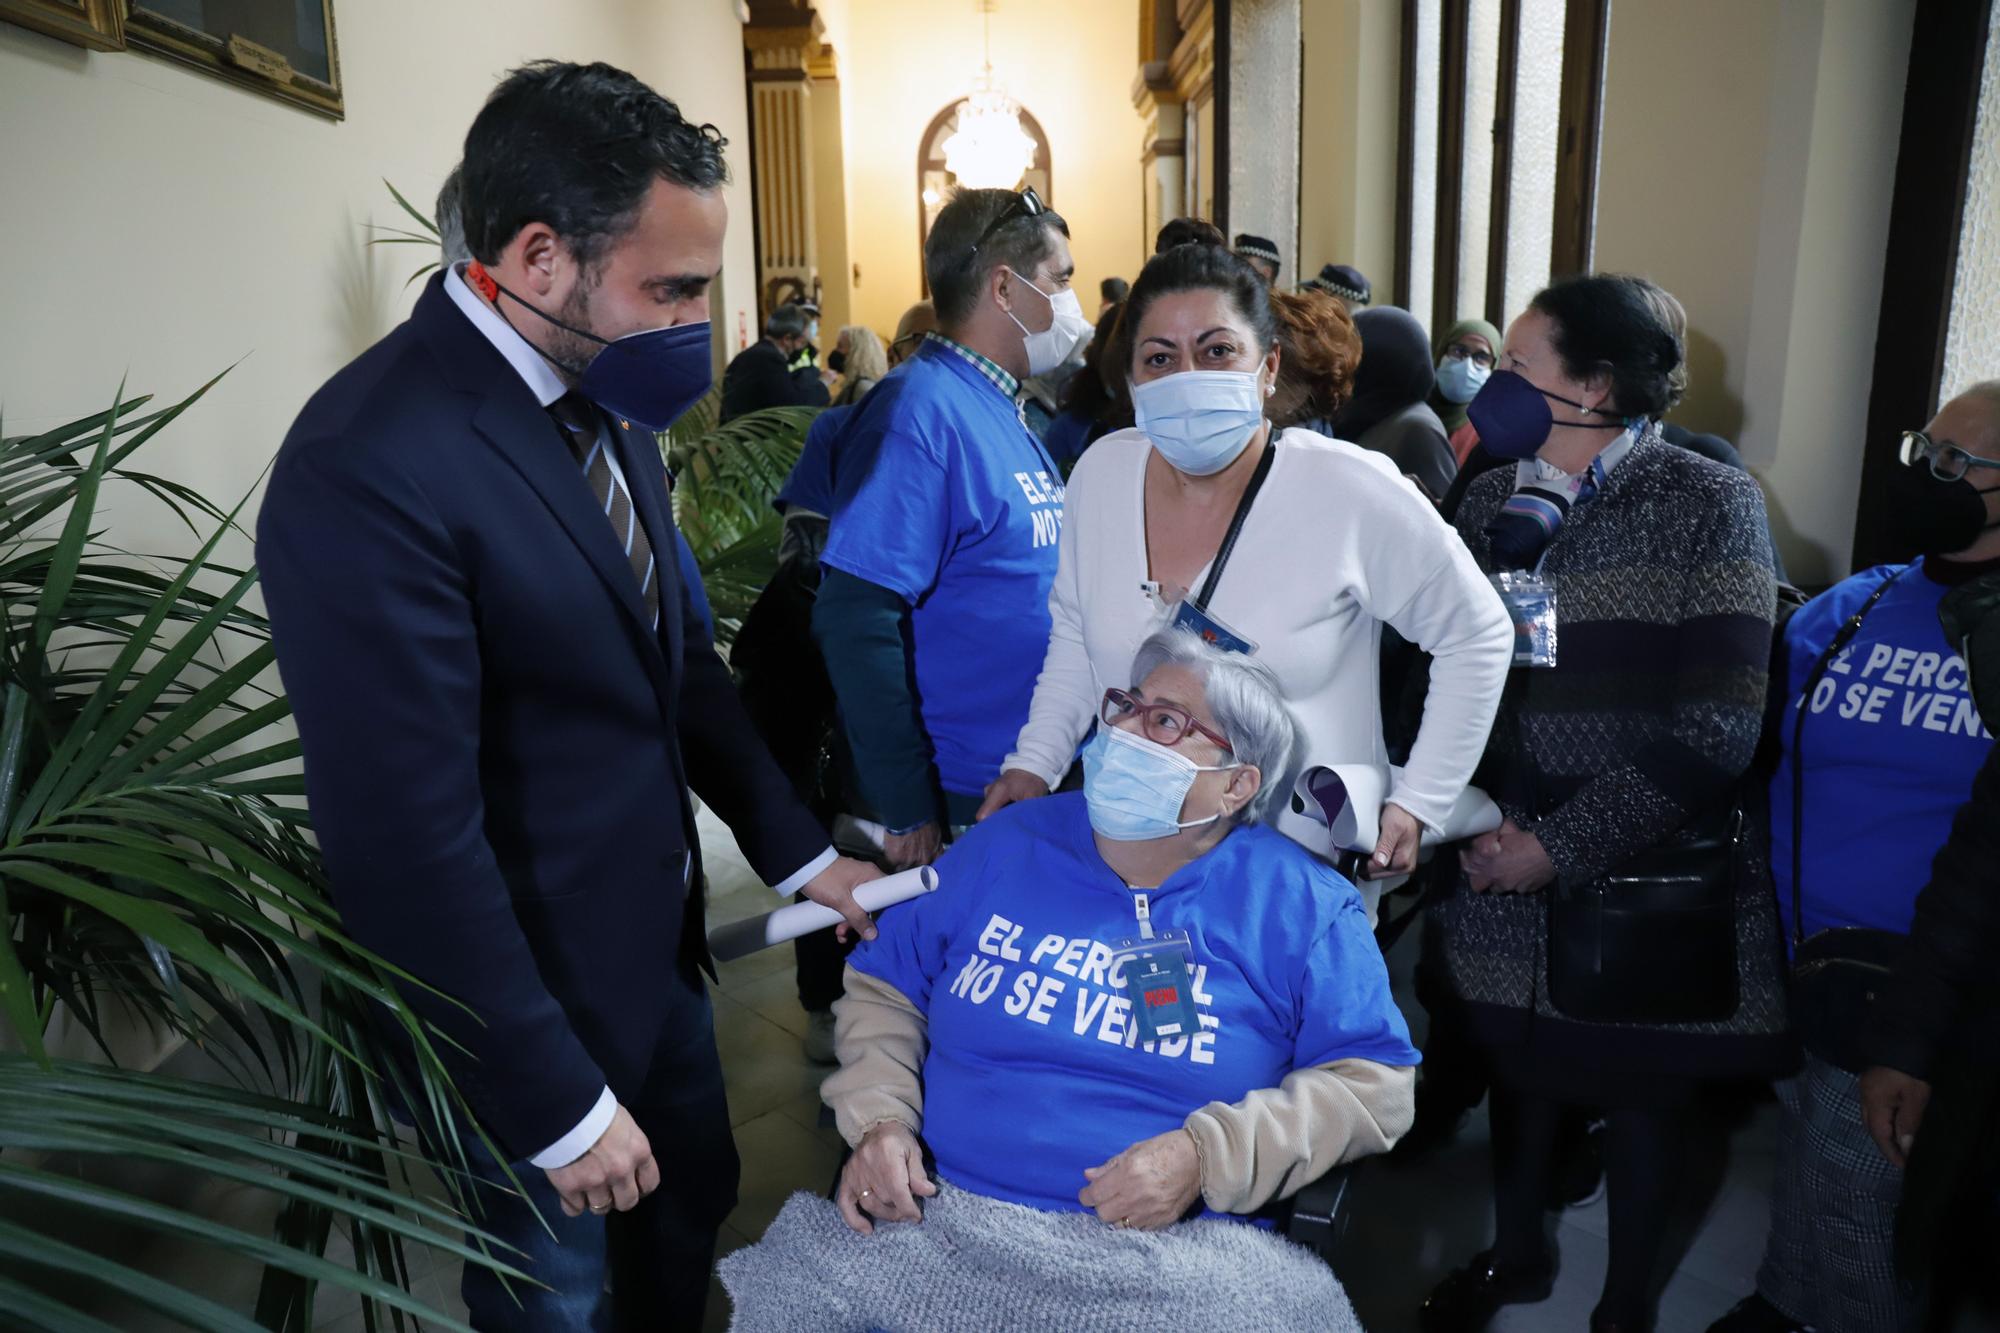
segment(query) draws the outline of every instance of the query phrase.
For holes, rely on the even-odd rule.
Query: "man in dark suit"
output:
[[[755,870],[782,895],[800,889],[872,934],[851,893],[874,869],[839,857],[757,739],[669,558],[674,539],[661,459],[651,436],[708,387],[707,301],[725,236],[723,140],[622,70],[544,63],[513,72],[494,93],[468,133],[461,178],[468,264],[451,266],[428,284],[409,320],[330,380],[304,407],[277,460],[258,526],[259,559],[281,667],[304,741],[310,806],[347,932],[442,994],[406,986],[405,1000],[451,1038],[436,1045],[541,1215],[498,1191],[506,1172],[467,1136],[489,1229],[526,1253],[525,1268],[551,1289],[515,1288],[468,1264],[462,1290],[479,1329],[693,1328],[701,1321],[717,1226],[734,1205],[737,1167],[701,968],[707,967],[691,787],[731,826]]]
[[[826,406],[830,399],[827,384],[817,368],[809,364],[792,367],[800,352],[809,346],[812,317],[803,306],[790,302],[774,311],[765,323],[763,338],[736,356],[725,370],[719,420],[725,423],[740,415],[766,408],[788,406]]]

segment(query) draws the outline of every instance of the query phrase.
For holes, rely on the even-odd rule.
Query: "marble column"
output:
[[[1232,235],[1247,232],[1275,240],[1285,273],[1298,274],[1297,238],[1299,226],[1301,63],[1301,0],[1226,0],[1226,35],[1219,40],[1218,60],[1227,62],[1218,79],[1218,102],[1226,112],[1217,149],[1225,156],[1225,201],[1216,220]]]

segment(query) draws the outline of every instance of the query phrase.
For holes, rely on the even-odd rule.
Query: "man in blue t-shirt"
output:
[[[1090,330],[1074,295],[1066,224],[1030,191],[961,190],[941,212],[926,243],[925,266],[940,328],[856,407],[841,429],[832,521],[812,623],[834,687],[862,798],[889,831],[886,858],[899,868],[934,860],[950,827],[967,826],[1023,723],[1051,630],[1047,598],[1056,572],[1064,493],[1059,472],[1025,424],[1018,401],[1021,380],[1059,365]]]
[[[1948,640],[1939,623],[1939,603],[1949,589],[2000,568],[2000,382],[1988,382],[1945,404],[1924,431],[1907,433],[1886,491],[1901,547],[1925,552],[1912,564],[1879,566],[1846,579],[1799,610],[1786,626],[1774,689],[1782,756],[1770,788],[1773,873],[1786,944],[1826,929],[1853,927],[1908,934],[1918,895],[1994,742],[1974,704],[1964,647]],[[1803,1070],[1776,1088],[1782,1111],[1771,1229],[1755,1292],[1710,1333],[1787,1333],[1810,1326],[1831,1333],[1912,1328],[1914,1314],[1891,1252],[1902,1172],[1878,1151],[1860,1117],[1857,1074],[1821,1056],[1809,1031]],[[1857,612],[1863,619],[1807,696],[1808,677]]]

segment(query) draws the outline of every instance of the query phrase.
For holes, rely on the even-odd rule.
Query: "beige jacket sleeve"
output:
[[[1214,1102],[1191,1114],[1184,1123],[1198,1149],[1202,1195],[1210,1207],[1221,1212],[1246,1213],[1294,1193],[1338,1164],[1389,1150],[1414,1122],[1415,1067],[1394,1067],[1362,1059],[1348,1059],[1292,1072],[1278,1087],[1256,1090],[1233,1105]]]
[[[836,1053],[841,1067],[821,1084],[822,1099],[835,1113],[837,1129],[851,1146],[857,1146],[869,1129],[888,1120],[898,1122],[921,1134],[923,1097],[921,1071],[928,1048],[927,1020],[897,988],[848,966],[844,975],[845,995],[834,1004]]]

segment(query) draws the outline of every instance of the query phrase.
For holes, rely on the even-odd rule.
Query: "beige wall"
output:
[[[1350,263],[1368,276],[1383,301],[1389,298],[1394,276],[1401,29],[1400,6],[1371,0],[1302,0],[1303,72],[1299,263],[1288,284],[1313,274],[1326,263]]]
[[[1137,7],[1128,0],[1007,0],[992,14],[992,56],[997,80],[1037,117],[1051,140],[1052,205],[1070,224],[1079,291],[1085,311],[1095,313],[1097,281],[1106,276],[1135,277],[1150,242],[1141,240],[1141,124],[1130,100],[1131,54],[1137,47]],[[889,335],[904,308],[921,297],[916,161],[922,132],[937,112],[967,91],[981,64],[980,19],[972,4],[946,0],[867,0],[847,7],[847,48],[840,50],[845,121],[850,260],[862,270],[853,292],[854,319]]]
[[[366,247],[366,222],[395,224],[401,216],[380,182],[385,176],[425,208],[459,153],[464,131],[499,74],[531,58],[603,59],[629,68],[731,139],[731,225],[719,320],[734,346],[739,314],[754,298],[740,27],[732,0],[566,0],[558,23],[542,0],[340,0],[337,10],[348,119],[333,123],[143,54],[91,54],[0,22],[0,174],[10,198],[0,256],[0,396],[9,433],[66,420],[106,406],[122,376],[135,389],[180,396],[231,362],[242,362],[201,407],[153,445],[152,466],[228,502],[249,491],[305,397],[332,372],[401,319],[417,291],[402,284],[419,260],[417,247]],[[177,539],[151,516],[119,528],[118,540],[142,549]]]
[[[1691,389],[1676,420],[1732,439],[1764,483],[1783,552],[1796,582],[1825,583],[1847,573],[1859,476],[1863,437],[1914,0],[1622,0],[1612,8],[1595,255],[1598,270],[1642,272],[1676,293],[1689,310]]]

